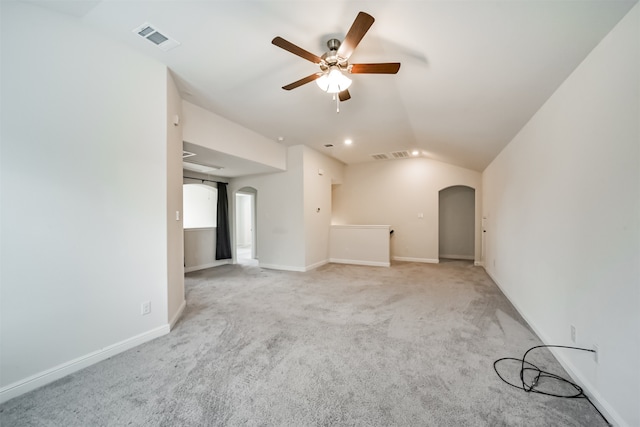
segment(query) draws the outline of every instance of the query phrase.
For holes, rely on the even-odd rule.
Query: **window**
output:
[[[217,223],[217,189],[208,185],[200,184],[185,184],[183,187],[183,228],[207,228],[216,227]]]

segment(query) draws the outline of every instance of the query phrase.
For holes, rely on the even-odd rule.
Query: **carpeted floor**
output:
[[[482,269],[458,260],[439,264],[395,263],[389,268],[329,264],[307,273],[264,270],[253,264],[227,265],[186,275],[187,309],[173,332],[1,405],[1,426],[239,426],[601,426],[606,425],[585,399],[561,399],[526,393],[501,382],[493,370],[493,360],[507,356],[521,357],[527,348],[541,343]],[[534,354],[530,360],[542,368],[567,376],[547,350]],[[504,376],[518,382],[518,364],[506,364]]]

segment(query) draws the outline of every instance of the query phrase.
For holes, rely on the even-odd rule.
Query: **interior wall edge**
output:
[[[173,317],[170,319],[169,323],[169,327],[170,331],[174,329],[175,326],[180,319],[186,307],[186,300],[187,299],[183,300]]]

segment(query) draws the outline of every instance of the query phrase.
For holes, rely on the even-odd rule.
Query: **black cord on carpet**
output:
[[[594,352],[596,350],[576,347],[557,345],[541,345],[532,347],[526,351],[521,359],[508,357],[499,359],[494,362],[494,369],[499,378],[504,382],[516,388],[524,390],[526,392],[536,393],[544,395],[562,398],[582,398],[586,399],[608,425],[612,426],[601,412],[583,391],[581,387],[575,383],[555,374],[542,370],[533,364],[526,361],[527,355],[533,350],[540,348],[547,348],[551,347],[585,351],[590,352]],[[538,384],[541,378],[547,378],[564,383],[575,389],[575,394],[558,394],[539,390],[535,388]],[[497,365],[504,361],[516,361],[521,363],[521,368],[519,373],[521,384],[514,384],[506,380],[498,371]],[[532,380],[528,384],[525,378],[526,371],[533,371],[534,375]]]

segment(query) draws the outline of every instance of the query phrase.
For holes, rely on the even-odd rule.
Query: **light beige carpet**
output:
[[[527,348],[541,343],[482,269],[460,261],[439,264],[395,263],[389,268],[329,264],[309,273],[270,271],[251,265],[227,265],[186,275],[187,309],[172,333],[98,364],[0,406],[1,426],[116,426],[137,425],[164,426],[599,426],[606,424],[584,399],[560,399],[525,393],[502,383],[493,370],[493,360],[507,356],[520,357]],[[567,376],[546,349],[533,356],[531,361],[544,369]],[[503,375],[517,383],[518,366]]]

